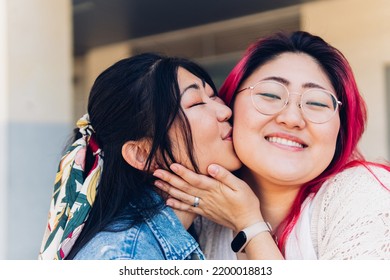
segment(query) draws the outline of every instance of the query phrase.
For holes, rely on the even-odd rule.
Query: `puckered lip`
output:
[[[231,139],[232,135],[232,133],[233,129],[231,127],[229,130],[225,135],[225,136],[222,137],[223,140]]]
[[[288,140],[295,142],[303,146],[303,148],[309,147],[308,146],[308,144],[300,138],[296,136],[290,134],[284,133],[272,133],[270,134],[269,134],[264,137],[266,140],[272,137],[282,138]]]

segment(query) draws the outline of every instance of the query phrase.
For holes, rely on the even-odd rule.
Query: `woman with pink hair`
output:
[[[167,204],[174,208],[198,214],[209,219],[202,219],[200,241],[207,258],[212,259],[390,259],[390,168],[388,164],[365,161],[357,146],[366,125],[366,107],[357,87],[350,65],[341,52],[317,36],[301,31],[290,33],[278,33],[259,40],[250,46],[242,58],[228,76],[220,91],[220,96],[233,110],[233,141],[236,153],[244,166],[234,174],[214,163],[208,167],[209,176],[197,174],[176,163],[171,166],[172,173],[159,169],[153,174],[162,180],[155,181],[157,186],[170,194]]]

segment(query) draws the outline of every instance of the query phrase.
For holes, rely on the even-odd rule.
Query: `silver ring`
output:
[[[198,207],[199,205],[200,198],[196,196],[194,198],[194,202],[192,206],[194,207]]]

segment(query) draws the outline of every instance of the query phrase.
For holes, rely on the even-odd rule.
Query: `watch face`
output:
[[[240,231],[236,236],[231,243],[231,247],[234,252],[239,252],[242,247],[243,246],[244,246],[247,240],[247,237],[244,231]]]

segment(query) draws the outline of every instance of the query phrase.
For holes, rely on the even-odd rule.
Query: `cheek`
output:
[[[333,121],[329,123],[329,128],[327,132],[323,135],[327,135],[327,142],[329,143],[328,146],[335,150],[337,142],[337,138],[339,133],[340,127],[340,121],[339,116],[336,116]]]
[[[234,127],[241,125],[249,127],[258,127],[262,126],[264,122],[266,122],[270,117],[263,115],[256,110],[252,103],[250,96],[244,95],[241,96],[239,95],[234,103],[233,112],[233,123]]]
[[[318,147],[319,160],[322,161],[328,166],[333,158],[335,153],[337,141],[338,133],[339,133],[340,123],[338,119],[337,119],[331,123],[329,123],[328,129],[320,132],[322,133],[317,133],[317,137],[315,140],[322,144]]]
[[[193,145],[194,143],[194,153],[197,158],[203,158],[209,154],[210,150],[215,141],[219,140],[219,129],[218,124],[215,118],[214,119],[209,116],[206,113],[202,115],[198,114],[195,116],[189,115],[187,117],[191,126]]]
[[[203,148],[209,144],[214,138],[215,140],[215,136],[218,131],[218,126],[216,120],[209,117],[205,114],[203,115],[198,115],[195,117],[188,117],[190,124],[194,143],[201,148]]]
[[[261,132],[262,130],[262,122],[261,118],[242,112],[242,114],[235,115],[233,125],[233,142],[235,151],[239,159],[246,165],[250,165],[250,163],[257,160],[262,157],[264,150],[263,152],[262,148],[264,144],[263,141],[264,139]]]
[[[235,107],[233,118],[233,134],[234,144],[245,144],[245,142],[254,141],[258,141],[261,136],[263,129],[269,122],[271,118],[269,116],[261,115],[256,109],[252,108],[251,104],[241,102],[239,106]]]

